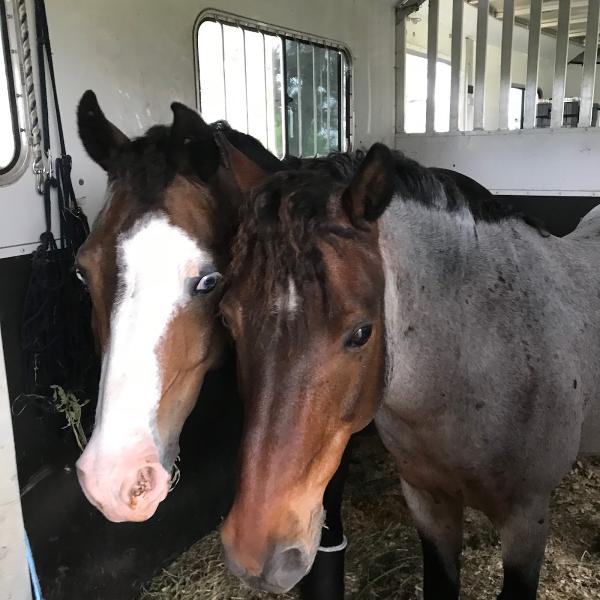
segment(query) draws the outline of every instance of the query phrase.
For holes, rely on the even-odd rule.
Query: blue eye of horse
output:
[[[212,273],[208,274],[201,277],[197,280],[192,291],[192,294],[206,294],[212,291],[216,286],[218,282],[222,277],[221,273],[217,272]]]
[[[366,344],[370,337],[372,332],[372,325],[368,324],[359,327],[353,331],[351,335],[346,342],[346,346],[350,348],[357,348],[362,346]]]

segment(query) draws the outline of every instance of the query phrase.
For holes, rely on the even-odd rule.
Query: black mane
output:
[[[148,204],[155,204],[164,190],[174,179],[178,171],[171,143],[171,126],[163,125],[156,125],[147,130],[145,134],[132,140],[123,147],[112,164],[111,173],[112,178],[122,178],[127,181],[139,199]],[[266,171],[272,174],[286,167],[255,138],[233,129],[224,121],[218,121],[209,125],[216,137],[221,134],[234,146]]]
[[[171,127],[162,125],[152,126],[144,135],[132,140],[123,147],[113,161],[109,172],[111,178],[118,178],[127,182],[128,187],[135,191],[135,196],[145,203],[152,204],[157,202],[162,192],[173,180],[177,171],[174,163],[170,159],[170,149],[169,144]]]
[[[286,286],[290,279],[296,283],[298,290],[306,281],[317,281],[325,291],[325,271],[319,244],[323,241],[337,247],[341,238],[358,238],[365,233],[349,225],[340,225],[335,216],[339,207],[333,206],[329,200],[336,191],[340,195],[364,157],[362,152],[349,153],[335,153],[325,158],[307,159],[290,158],[285,160],[286,165],[293,168],[275,174],[253,192],[242,208],[241,226],[235,240],[228,277],[234,278],[243,271],[250,273],[255,288],[267,290],[266,300],[277,287]],[[415,202],[440,211],[454,212],[465,210],[471,214],[475,222],[498,222],[506,219],[523,217],[512,208],[497,201],[489,191],[468,177],[449,170],[427,168],[395,151],[396,172],[395,201]]]
[[[405,201],[409,200],[418,202],[429,207],[452,212],[467,210],[472,216],[474,221],[497,222],[511,218],[519,218],[523,216],[507,203],[499,202],[492,193],[474,180],[458,172],[440,168],[428,168],[405,156],[400,151],[395,151],[394,155],[396,163],[396,195]]]

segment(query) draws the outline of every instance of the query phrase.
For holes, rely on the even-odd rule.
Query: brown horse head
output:
[[[276,174],[255,189],[246,206],[234,248],[228,288],[220,307],[236,342],[240,390],[245,403],[245,426],[236,501],[222,528],[222,537],[231,569],[254,587],[279,592],[289,589],[309,570],[319,544],[323,514],[322,502],[325,487],[336,470],[351,434],[364,427],[372,419],[381,395],[384,371],[384,281],[376,221],[392,198],[395,169],[393,156],[385,146],[374,145],[351,180],[341,181],[322,169],[304,169]]]
[[[216,311],[221,294],[220,272],[224,270],[237,213],[236,197],[241,193],[230,174],[224,172],[213,128],[205,123],[197,113],[179,104],[173,104],[174,120],[171,127],[155,126],[140,138],[130,140],[105,118],[92,91],[84,93],[77,111],[80,137],[89,155],[108,172],[107,201],[89,237],[77,255],[78,273],[89,289],[93,307],[93,327],[103,359],[95,426],[91,440],[77,463],[78,478],[87,497],[111,521],[140,521],[150,518],[168,491],[181,429],[194,404],[206,372],[219,360],[226,338]]]

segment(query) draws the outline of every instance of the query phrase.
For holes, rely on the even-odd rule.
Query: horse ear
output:
[[[220,155],[218,147],[214,139],[213,129],[205,122],[198,112],[178,102],[171,103],[173,113],[173,123],[171,129],[170,143],[171,157],[180,172],[190,175],[197,175],[204,181],[208,181],[217,171],[220,160]]]
[[[220,139],[221,145],[227,156],[229,167],[233,174],[239,188],[242,192],[246,192],[260,184],[267,178],[270,173],[264,169],[232,144],[223,135]],[[272,170],[279,170],[280,162],[272,156],[276,169]]]
[[[383,144],[377,143],[372,146],[360,166],[351,183],[344,192],[342,200],[343,206],[352,224],[358,227],[364,227],[365,223],[374,222],[382,215],[392,198],[394,192],[396,172],[394,156],[389,148]]]
[[[87,90],[82,96],[77,109],[77,116],[79,135],[85,149],[90,157],[106,171],[111,160],[116,155],[121,147],[129,142],[129,138],[106,118],[99,105],[95,93],[91,90]]]

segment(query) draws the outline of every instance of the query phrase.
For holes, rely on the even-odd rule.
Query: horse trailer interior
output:
[[[249,399],[238,388],[253,378],[287,391],[293,368],[276,373],[275,360],[259,372],[262,338],[242,344],[219,302],[181,317],[181,339],[169,329],[185,308],[181,299],[168,299],[171,277],[185,277],[187,296],[244,287],[234,257],[249,258],[240,247],[260,238],[260,209],[251,214],[246,200],[284,179],[289,168],[300,178],[320,162],[351,156],[340,202],[345,211],[357,210],[353,193],[365,195],[363,231],[382,183],[376,176],[352,184],[369,169],[369,157],[395,156],[397,170],[414,164],[463,198],[447,213],[466,211],[477,236],[478,211],[485,202],[538,229],[540,239],[594,240],[582,219],[600,203],[600,0],[84,0],[0,0],[0,391],[0,600],[166,600],[256,598],[355,599],[458,599],[458,571],[445,582],[443,555],[427,556],[426,526],[419,526],[427,573],[422,584],[421,549],[402,461],[393,451],[404,482],[401,494],[388,450],[394,446],[382,427],[382,408],[353,429],[348,449],[320,471],[316,541],[301,583],[286,570],[300,547],[289,542],[280,555],[241,560],[259,547],[260,516],[242,552],[244,523],[227,515],[250,514],[269,494],[246,496],[239,490],[268,463],[245,456],[250,419]],[[461,597],[475,600],[502,595],[503,600],[600,599],[600,398],[575,365],[596,363],[593,347],[584,347],[583,358],[572,349],[594,329],[593,306],[600,294],[589,277],[589,305],[578,300],[576,285],[564,297],[577,328],[553,315],[541,329],[539,379],[522,394],[536,396],[563,367],[569,390],[585,405],[579,425],[549,408],[542,425],[526,416],[524,441],[539,434],[538,446],[563,448],[571,469],[552,496],[550,517],[538,518],[549,531],[545,567],[525,592],[512,581],[506,558],[502,575],[501,539],[487,520],[466,512]],[[210,164],[202,147],[216,151],[215,196],[205,209],[184,210],[153,223],[151,207],[191,199]],[[130,482],[124,473],[118,492],[108,491],[109,478],[123,467],[130,424],[153,452]],[[305,305],[292,266],[285,294],[274,302],[265,318]],[[210,217],[210,244],[174,233],[176,219],[203,232],[197,221],[220,205],[231,212]],[[560,266],[540,280],[535,297],[551,299],[563,267],[580,273],[596,264],[569,264],[566,250]],[[291,469],[301,458],[284,459],[283,448],[296,442],[279,430],[270,452]],[[373,329],[363,318],[346,345],[363,346]],[[512,466],[497,438],[479,448],[502,457],[503,478]],[[140,399],[109,411],[107,398],[120,390]],[[192,274],[184,252],[188,241],[207,266]],[[202,348],[211,368],[188,364],[207,338],[220,350]],[[531,356],[527,350],[482,345],[481,353]],[[281,233],[273,224],[271,248],[287,266]],[[554,348],[544,335],[554,327],[574,344]],[[381,361],[381,391],[392,379],[389,347]],[[142,517],[133,514],[160,485],[165,491]],[[133,256],[148,264],[143,276],[125,276]],[[216,318],[209,332],[193,332],[208,313]],[[313,453],[301,473],[312,470],[329,437]],[[302,521],[300,500],[282,522]],[[486,284],[481,307],[500,302]],[[181,186],[178,199],[160,188],[173,180]],[[164,404],[173,394],[174,416],[167,427]],[[431,561],[441,570],[443,583],[434,590]],[[300,208],[286,217],[281,207],[272,219],[302,219]],[[146,431],[134,407],[143,407],[152,426]],[[137,193],[142,197],[134,210],[120,197]],[[115,454],[91,483],[108,447]],[[413,371],[413,380],[435,380],[435,373]],[[414,420],[398,418],[407,431],[421,431]],[[365,233],[340,236],[340,249]],[[478,457],[462,469],[474,480]],[[516,309],[506,320],[514,325],[526,317]],[[290,240],[296,261],[307,248]],[[150,303],[135,298],[154,285]],[[327,578],[337,578],[336,592],[321,585]],[[317,185],[303,184],[298,189],[317,196]],[[108,505],[124,493],[130,506]],[[394,295],[386,281],[381,307]],[[169,353],[170,342],[179,348],[179,365]],[[578,451],[554,444],[567,437]],[[463,342],[475,349],[486,335]],[[414,335],[413,325],[402,324],[405,338]],[[377,246],[384,279],[386,254]],[[535,269],[551,256],[540,250]],[[334,575],[327,561],[341,555]],[[286,333],[265,335],[275,345]],[[400,324],[385,314],[385,329]],[[312,359],[314,380],[323,362]],[[257,160],[253,143],[269,155]],[[341,188],[332,183],[327,202]],[[444,333],[456,326],[447,315]],[[365,365],[348,372],[348,383]],[[180,382],[198,370],[193,383]],[[243,586],[227,567],[252,587]]]

